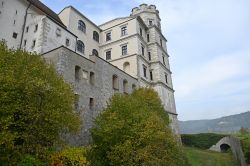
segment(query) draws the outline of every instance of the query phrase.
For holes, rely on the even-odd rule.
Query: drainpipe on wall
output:
[[[31,4],[30,2],[26,10],[24,18],[24,23],[22,28],[22,32],[20,45],[19,49],[23,48],[22,47],[22,43],[25,29],[27,19],[28,11],[29,7],[30,9]]]

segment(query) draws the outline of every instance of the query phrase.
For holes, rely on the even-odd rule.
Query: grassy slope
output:
[[[189,162],[192,166],[237,166],[237,165],[233,158],[232,154],[228,153],[223,153],[213,152],[205,150],[202,150],[194,148],[188,147],[186,147],[184,148],[188,158]]]

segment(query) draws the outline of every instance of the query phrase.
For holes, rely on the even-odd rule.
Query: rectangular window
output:
[[[62,29],[58,28],[56,30],[56,36],[59,37],[61,36],[61,30]]]
[[[14,20],[13,24],[15,25],[16,24],[16,20]]]
[[[29,26],[27,26],[26,28],[26,32],[27,34],[29,30]]]
[[[141,52],[144,57],[144,47],[145,46],[141,45]]]
[[[148,58],[150,62],[151,60],[151,52],[148,52]]]
[[[68,46],[70,45],[70,40],[67,38],[66,37],[65,45]]]
[[[91,109],[91,111],[94,107],[94,98],[90,98],[89,101],[89,109]]]
[[[24,48],[26,46],[27,42],[27,40],[24,40]]]
[[[151,35],[147,34],[147,42],[150,42],[150,36]]]
[[[18,12],[16,9],[16,14],[17,16]]]
[[[82,76],[84,79],[88,79],[88,72],[84,70],[82,70]]]
[[[168,76],[169,75],[165,74],[165,80],[168,85]]]
[[[162,48],[162,39],[160,39],[160,44]]]
[[[125,46],[122,46],[122,55],[127,55],[127,45],[123,45]]]
[[[153,25],[153,21],[151,20],[149,20],[149,25],[152,26]]]
[[[37,32],[38,28],[38,24],[36,24],[35,27],[34,32]]]
[[[152,82],[153,78],[153,71],[151,69],[150,74],[150,79]]]
[[[12,37],[16,39],[18,34],[15,32],[13,32],[13,36]]]
[[[142,37],[142,29],[140,27],[140,34]]]
[[[81,68],[79,66],[75,66],[75,81],[78,82],[80,81],[80,74]]]
[[[121,29],[121,36],[127,35],[127,26],[123,26]]]
[[[89,83],[92,85],[96,84],[95,83],[95,73],[94,72],[90,72],[90,76]]]
[[[147,76],[147,68],[144,64],[143,66],[143,74],[146,79]]]
[[[30,47],[34,48],[36,44],[36,40],[33,40],[32,42],[32,46]]]
[[[75,94],[74,99],[74,107],[76,112],[79,112],[79,97],[81,97],[77,94]]]
[[[111,50],[107,51],[106,52],[106,60],[110,60],[111,58]]]
[[[106,33],[106,41],[110,41],[111,39],[111,32],[107,32],[109,33]]]
[[[165,56],[163,55],[162,57],[163,63],[166,67],[165,59]]]

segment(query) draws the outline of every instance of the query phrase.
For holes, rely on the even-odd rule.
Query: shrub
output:
[[[158,165],[170,166],[175,165],[175,166],[184,165],[186,166],[185,159],[183,152],[174,135],[168,127],[169,122],[167,114],[162,107],[161,102],[157,94],[154,90],[146,88],[141,88],[136,90],[130,95],[115,95],[112,99],[108,106],[95,120],[95,126],[91,131],[94,144],[93,148],[91,150],[91,163],[95,166],[104,166],[109,165],[113,166],[124,165],[128,166],[141,165],[155,166]]]
[[[33,156],[29,155],[25,155],[18,164],[17,166],[39,166],[43,165],[40,160]]]
[[[80,123],[79,116],[73,111],[74,95],[70,85],[66,84],[62,77],[57,74],[53,66],[51,66],[45,63],[41,56],[35,54],[31,54],[21,50],[13,50],[7,49],[6,45],[1,42],[0,45],[0,123],[0,162],[4,165],[16,165],[24,155],[29,154],[33,156],[38,156],[42,158],[46,157],[47,150],[60,142],[60,133],[65,133],[78,130]]]
[[[52,154],[50,158],[50,162],[52,166],[89,166],[91,162],[87,161],[86,154],[86,149],[84,147],[80,147],[78,148],[67,148],[62,150],[62,151]]]
[[[187,146],[194,147],[202,149],[207,149],[211,147],[211,146],[216,144],[219,140],[228,135],[224,135],[212,133],[201,133],[199,134],[182,134],[181,137],[182,143]]]

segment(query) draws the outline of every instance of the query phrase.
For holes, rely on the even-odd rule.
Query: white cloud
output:
[[[249,65],[250,61],[250,51],[246,52],[238,52],[234,54],[230,55],[222,55],[211,60],[207,62],[201,62],[201,64],[197,64],[187,69],[183,69],[181,73],[177,73],[175,76],[174,84],[177,91],[176,93],[177,97],[184,98],[190,96],[198,96],[194,94],[212,93],[211,90],[216,88],[216,86],[222,87],[227,84],[233,82],[237,82],[237,80],[240,76],[248,74],[250,75]],[[248,81],[250,85],[250,80],[248,80]]]

